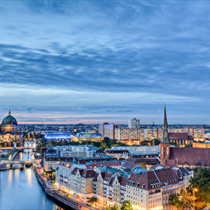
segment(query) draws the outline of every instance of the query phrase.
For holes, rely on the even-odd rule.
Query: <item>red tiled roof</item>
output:
[[[153,189],[158,188],[161,186],[173,184],[178,183],[179,179],[179,176],[170,168],[166,168],[159,170],[147,171],[145,174],[141,175],[132,174],[128,180],[128,185],[133,186],[144,189],[149,190]]]
[[[129,161],[136,163],[136,164],[143,163],[150,165],[152,165],[160,163],[160,161],[156,158],[128,158],[128,162]]]
[[[135,162],[128,161],[122,165],[123,170],[125,168],[134,169],[132,168],[136,167],[137,164],[133,163]]]
[[[76,175],[78,170],[79,172],[81,176],[81,177],[86,178],[94,177],[95,176],[95,172],[96,171],[83,169],[75,168],[72,172],[71,174]]]
[[[181,147],[171,147],[170,150],[170,155],[169,159],[178,161],[178,165],[187,165],[200,166],[204,165],[205,166],[210,166],[210,149],[208,148],[201,148]],[[167,163],[168,165],[168,160]]]
[[[189,135],[187,134],[189,133],[169,133],[169,139],[172,140],[193,140],[193,137]]]

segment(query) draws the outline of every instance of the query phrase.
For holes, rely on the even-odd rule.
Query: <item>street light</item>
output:
[[[197,188],[193,188],[193,192],[194,202],[194,210],[195,208],[195,199],[196,201],[195,196],[195,192],[198,192],[198,189]]]

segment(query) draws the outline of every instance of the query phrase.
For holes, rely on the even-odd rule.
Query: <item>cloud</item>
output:
[[[189,107],[185,110],[188,114],[199,112],[197,105],[203,103],[207,104],[203,109],[210,103],[209,98],[209,68],[210,44],[209,40],[210,18],[208,14],[210,2],[204,1],[200,2],[194,1],[107,1],[42,1],[7,2],[3,2],[0,9],[1,28],[0,41],[0,91],[7,91],[9,100],[4,96],[5,102],[0,102],[5,107],[9,107],[14,101],[8,88],[13,87],[16,93],[24,86],[24,91],[20,91],[25,97],[22,102],[16,98],[20,110],[33,114],[39,110],[66,111],[65,107],[59,108],[64,100],[72,109],[72,113],[93,113],[97,114],[106,113],[128,113],[132,115],[139,112],[138,107],[147,103],[154,115],[157,106],[165,101],[173,105],[175,111],[181,111],[177,106]],[[71,103],[66,98],[71,97],[76,104]],[[149,110],[144,107],[142,111],[148,114]],[[33,90],[40,90],[38,97]],[[36,100],[31,100],[31,95],[35,96]],[[6,19],[4,14],[8,14]],[[49,104],[45,99],[49,100]]]

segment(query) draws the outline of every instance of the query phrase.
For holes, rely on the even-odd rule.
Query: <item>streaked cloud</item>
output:
[[[89,121],[112,119],[116,121],[125,122],[127,118],[138,116],[142,117],[144,122],[150,122],[153,117],[157,122],[162,122],[162,105],[165,101],[170,105],[169,112],[177,122],[196,123],[210,123],[208,116],[210,102],[209,97],[210,57],[210,19],[209,15],[210,1],[136,1],[53,1],[47,0],[39,1],[3,1],[0,5],[0,26],[1,30],[0,37],[0,103],[2,112],[0,116],[3,117],[4,111],[10,107],[19,115],[24,116],[21,120],[36,121],[65,121],[71,119],[65,115],[77,115],[73,120],[85,120],[87,115]],[[178,119],[174,116],[182,114]],[[48,111],[47,117],[43,114]],[[202,116],[199,120],[197,115]]]

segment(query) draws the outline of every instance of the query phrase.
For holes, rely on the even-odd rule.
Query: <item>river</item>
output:
[[[32,167],[30,168],[26,168],[23,170],[17,169],[13,169],[5,171],[0,171],[0,210],[59,210],[67,210],[67,208],[59,204],[47,197],[41,186],[39,184],[34,173]],[[20,160],[24,160],[31,159],[34,157],[29,153],[19,153],[15,159]],[[14,165],[14,167],[19,167],[19,165]]]

